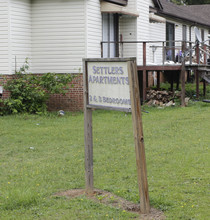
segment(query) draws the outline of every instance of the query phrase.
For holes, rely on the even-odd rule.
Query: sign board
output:
[[[112,59],[83,59],[84,81],[84,123],[85,145],[85,168],[86,190],[87,194],[94,194],[93,179],[93,148],[92,125],[92,109],[106,109],[111,110],[130,111],[131,109],[132,115],[136,158],[138,181],[139,185],[140,207],[141,213],[149,213],[150,208],[146,168],[146,162],[144,146],[143,129],[141,115],[140,97],[138,79],[136,62],[135,58],[116,58]]]
[[[95,61],[97,62],[87,62],[87,72],[88,94],[89,94],[88,99],[88,104],[92,107],[110,108],[110,109],[130,111],[131,107],[131,103],[129,89],[128,69],[127,62],[118,61],[107,61],[101,62]]]

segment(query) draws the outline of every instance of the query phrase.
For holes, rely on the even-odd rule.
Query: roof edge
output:
[[[184,21],[182,20],[187,21],[191,23],[196,25],[200,25],[210,28],[210,24],[208,25],[204,23],[200,22],[197,22],[193,20],[185,18],[184,17],[175,15],[168,13],[158,10],[156,14],[160,15],[161,16],[165,16],[163,15],[173,18],[178,19]]]

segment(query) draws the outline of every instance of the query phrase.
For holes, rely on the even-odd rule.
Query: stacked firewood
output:
[[[169,106],[174,106],[175,104],[174,100],[179,98],[181,97],[181,93],[176,91],[176,92],[167,91],[165,90],[161,91],[153,90],[148,90],[147,93],[147,99],[146,101],[148,106],[162,106],[160,107]]]

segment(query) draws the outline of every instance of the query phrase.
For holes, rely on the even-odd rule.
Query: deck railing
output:
[[[205,44],[198,44],[194,42],[190,41],[117,41],[101,41],[101,57],[129,57],[133,56],[135,57],[138,53],[138,64],[142,65],[159,64],[165,65],[169,64],[181,63],[183,56],[185,62],[190,65],[195,64],[207,64],[207,61],[210,57],[210,49],[209,45]]]

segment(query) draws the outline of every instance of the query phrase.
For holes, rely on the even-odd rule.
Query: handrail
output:
[[[120,56],[123,57],[124,50],[123,49],[123,45],[126,44],[142,44],[143,54],[143,65],[145,65],[146,53],[146,45],[150,44],[148,48],[154,48],[152,47],[158,48],[162,48],[162,63],[164,66],[164,62],[168,59],[168,56],[170,56],[169,59],[172,59],[175,63],[175,58],[177,55],[174,54],[170,55],[167,54],[169,50],[174,51],[181,51],[181,55],[178,54],[178,58],[179,57],[189,57],[189,61],[191,65],[192,64],[193,54],[195,54],[197,58],[197,64],[200,64],[202,58],[205,64],[208,57],[209,56],[210,58],[210,55],[209,50],[210,46],[206,44],[200,44],[199,46],[198,42],[188,41],[178,40],[172,41],[126,41],[120,40],[118,41],[101,41],[101,57],[103,57],[103,49],[104,49],[103,45],[106,44],[119,44]],[[168,45],[169,42],[173,42],[172,46]],[[155,51],[154,49],[153,53],[153,57],[154,57]],[[162,44],[163,45],[158,45],[158,44]]]
[[[174,42],[174,43],[179,42],[192,43],[196,43],[192,41],[184,41],[180,40],[178,41],[101,41],[101,43],[160,43],[167,42],[165,43]]]

